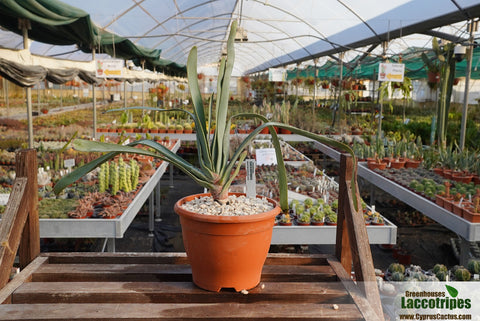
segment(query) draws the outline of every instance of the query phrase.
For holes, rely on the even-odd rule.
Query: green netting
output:
[[[411,79],[423,79],[427,77],[426,67],[421,57],[421,53],[425,52],[430,59],[436,59],[432,50],[421,48],[409,48],[400,54],[390,58],[391,63],[400,61],[400,57],[405,66],[405,75]],[[380,57],[372,56],[363,57],[360,55],[349,61],[343,64],[343,77],[352,77],[360,79],[373,79],[377,74],[379,63],[383,61]],[[340,68],[339,63],[329,59],[323,66],[317,66],[318,73],[317,74],[319,79],[325,79],[338,78],[340,75]],[[287,80],[291,80],[297,77],[314,77],[315,71],[314,65],[300,70],[295,69],[287,72]],[[457,62],[455,74],[456,77],[464,77],[466,72],[467,64],[466,58],[461,62]],[[480,70],[474,67],[471,71],[471,79],[480,79]],[[474,49],[473,58],[473,62],[480,62],[480,47]]]
[[[166,75],[182,75],[186,73],[185,66],[160,59],[161,49],[150,49],[136,45],[128,39],[100,29],[91,21],[89,14],[77,8],[68,5],[57,0],[1,0],[0,5],[0,26],[18,34],[22,35],[22,31],[19,27],[19,19],[28,19],[30,26],[28,33],[29,38],[40,42],[58,45],[76,45],[83,51],[89,53],[94,47],[97,53],[106,53],[113,57],[128,60],[146,61],[146,66],[168,65],[168,68],[164,68]]]

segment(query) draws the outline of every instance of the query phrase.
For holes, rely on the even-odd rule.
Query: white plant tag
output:
[[[255,166],[255,160],[253,159],[248,159],[245,161],[246,169],[246,196],[250,198],[255,198],[256,196],[256,187]]]

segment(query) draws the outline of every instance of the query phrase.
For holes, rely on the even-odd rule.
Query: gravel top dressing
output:
[[[270,211],[274,208],[273,204],[269,203],[266,198],[248,198],[243,196],[229,195],[227,203],[228,204],[222,205],[214,201],[212,197],[201,197],[185,203],[181,206],[186,210],[200,214],[223,216],[240,216],[256,214]]]

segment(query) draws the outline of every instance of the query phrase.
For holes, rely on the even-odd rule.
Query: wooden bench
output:
[[[0,227],[0,277],[2,281],[0,293],[0,320],[176,320],[275,320],[384,320],[374,273],[373,264],[362,214],[353,210],[353,198],[349,188],[352,171],[352,162],[349,157],[341,156],[340,196],[337,232],[336,255],[269,254],[263,270],[261,284],[247,293],[239,293],[226,289],[216,293],[199,289],[191,281],[191,272],[186,255],[182,253],[55,253],[34,255],[39,234],[33,227],[23,228],[29,214],[36,210],[28,207],[36,202],[27,202],[28,206],[22,205],[27,197],[37,197],[35,189],[28,188],[31,177],[18,176]],[[17,247],[24,248],[27,241],[30,251],[25,250],[19,251],[20,255],[28,256],[20,262],[31,261],[10,283],[5,275],[10,272]],[[31,151],[27,151],[16,160],[18,165],[24,158],[32,162]],[[358,282],[352,281],[350,272],[353,265],[356,277]],[[18,221],[14,218],[26,216]]]

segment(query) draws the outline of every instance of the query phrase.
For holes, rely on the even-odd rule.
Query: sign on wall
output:
[[[379,66],[378,81],[386,81],[399,82],[403,82],[404,78],[404,75],[405,65],[400,63],[379,63]]]
[[[123,75],[124,61],[119,59],[106,59],[104,60],[96,60],[96,77],[107,78],[119,78],[123,77]]]
[[[268,79],[269,81],[278,82],[282,82],[286,80],[286,70],[283,68],[269,68],[268,75],[269,78]]]

